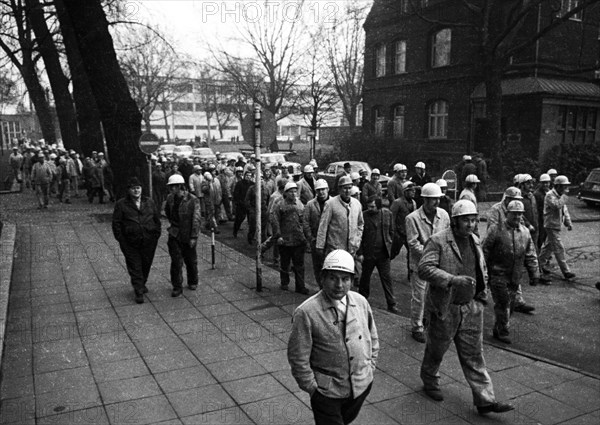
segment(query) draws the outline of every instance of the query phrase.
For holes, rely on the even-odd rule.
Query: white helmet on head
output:
[[[550,174],[544,173],[540,175],[539,182],[551,182]]]
[[[379,169],[376,168],[372,170],[371,175],[379,175],[381,174]]]
[[[480,181],[477,176],[478,175],[472,174],[471,174],[467,176],[465,180],[466,183],[480,183]]]
[[[424,163],[422,162],[417,162],[415,166],[415,168],[419,168],[424,169],[426,168]]]
[[[185,182],[183,176],[178,174],[174,174],[169,177],[167,184],[168,185],[182,184],[185,185]]]
[[[328,189],[328,185],[326,180],[322,179],[318,179],[315,183],[315,187],[314,185],[315,190],[324,189]]]
[[[356,180],[360,179],[360,175],[356,172],[351,172],[350,175],[350,179],[352,180]]]
[[[329,270],[346,272],[354,275],[355,269],[355,264],[354,259],[351,254],[344,250],[340,249],[336,249],[327,255],[323,263],[322,271]]]
[[[407,171],[407,167],[403,164],[402,163],[398,163],[394,165],[393,170],[395,172],[403,171]]]
[[[452,210],[452,217],[462,216],[467,215],[478,215],[477,208],[474,203],[468,200],[459,200],[453,205]]]
[[[549,169],[547,172],[548,175],[556,175],[558,174],[556,169]]]
[[[314,171],[314,169],[312,165],[309,164],[305,166],[303,172],[306,173],[313,173]]]
[[[448,186],[448,184],[446,180],[442,179],[438,179],[436,182],[437,185],[441,188],[447,188]]]
[[[563,175],[558,175],[554,180],[554,184],[557,185],[567,185],[571,184],[567,177]]]
[[[518,183],[520,184],[530,181],[534,180],[533,179],[533,177],[529,174],[521,174]]]
[[[426,198],[439,198],[443,196],[440,186],[434,183],[426,183],[422,188],[421,193],[421,197]]]
[[[517,200],[513,200],[508,204],[507,209],[508,212],[525,212],[524,206],[522,202]]]
[[[284,192],[286,192],[291,189],[297,189],[297,184],[294,182],[287,182],[284,188]]]

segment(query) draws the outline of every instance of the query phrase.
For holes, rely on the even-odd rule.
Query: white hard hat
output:
[[[56,159],[57,157],[57,155],[53,153],[52,152],[49,156],[50,159]]]
[[[468,200],[459,200],[453,205],[452,210],[452,217],[467,215],[478,215],[477,208],[473,202]]]
[[[438,198],[443,196],[440,186],[434,183],[426,183],[422,188],[421,193],[421,197],[432,198]]]
[[[205,172],[203,175],[206,180],[211,181],[213,178],[212,174],[209,172]]]
[[[410,188],[414,187],[414,183],[411,181],[407,181],[402,184],[402,190],[404,191]]]
[[[467,176],[465,180],[466,183],[480,183],[480,181],[477,176],[478,175],[472,174],[471,174]]]
[[[513,200],[508,204],[507,209],[508,212],[525,212],[524,206],[522,202],[517,200]]]
[[[345,175],[341,177],[338,182],[338,187],[341,187],[347,185],[353,185],[352,180],[349,176]]]
[[[463,158],[464,161],[468,161],[472,160],[472,157],[469,155],[464,155]]]
[[[551,180],[551,179],[549,175],[550,174],[544,173],[540,175],[539,182],[550,182]]]
[[[424,163],[422,162],[417,162],[415,166],[415,168],[420,168],[424,169],[426,168]]]
[[[318,167],[317,162],[315,159],[311,159],[309,162],[309,166],[310,165],[314,167]]]
[[[407,169],[407,168],[404,164],[398,163],[394,165],[393,170],[395,172],[402,171],[406,171]]]
[[[448,186],[448,184],[446,180],[442,179],[438,179],[436,182],[437,185],[441,188],[447,188]]]
[[[183,176],[178,174],[174,174],[170,176],[168,180],[167,185],[181,184],[185,184],[185,182]]]
[[[243,167],[239,166],[235,168],[235,171],[238,172],[243,172]]]
[[[521,192],[521,190],[516,187],[509,187],[505,190],[504,195],[505,197],[515,199],[523,199]]]
[[[567,185],[571,184],[567,177],[563,175],[559,175],[561,176],[557,176],[554,180],[554,184],[557,185]]]
[[[202,168],[201,166],[196,164],[196,165],[193,166],[193,170],[196,171],[201,170]]]
[[[306,173],[313,173],[314,171],[314,170],[313,166],[309,164],[305,166],[303,172]]]
[[[376,168],[372,170],[371,175],[379,175],[381,174],[379,169]]]
[[[356,180],[360,179],[360,175],[356,172],[351,172],[350,175],[350,179],[352,180]]]
[[[554,175],[558,174],[556,169],[549,169],[547,172],[548,175],[553,175],[554,173]]]
[[[360,193],[360,189],[356,186],[352,186],[349,194],[350,196],[354,196]]]
[[[294,182],[289,182],[285,185],[284,189],[284,193],[285,192],[291,189],[297,189],[297,184]]]
[[[322,271],[329,270],[346,272],[354,275],[355,265],[354,260],[351,254],[344,250],[340,249],[336,249],[327,255],[323,263]]]
[[[520,182],[522,175],[523,174],[516,174],[513,178],[513,182],[514,184],[518,184]]]
[[[533,180],[533,177],[529,174],[522,174],[521,173],[520,178],[518,183],[524,183]]]
[[[315,189],[316,190],[328,188],[328,184],[327,184],[326,180],[322,179],[318,179],[315,183],[314,187]]]

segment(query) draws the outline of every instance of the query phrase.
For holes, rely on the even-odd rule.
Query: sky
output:
[[[342,13],[344,3],[349,0],[306,0],[302,2],[298,0],[229,0],[127,0],[125,4],[127,19],[157,25],[173,39],[174,43],[183,52],[197,58],[210,58],[209,45],[215,48],[220,45],[237,51],[242,46],[234,41],[240,25],[265,17],[272,23],[283,21],[291,23],[301,19],[309,25],[317,25],[321,23],[329,23]],[[358,0],[370,4],[373,0]]]

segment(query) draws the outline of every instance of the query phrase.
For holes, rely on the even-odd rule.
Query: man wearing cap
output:
[[[390,258],[392,242],[394,234],[394,230],[392,214],[388,209],[382,209],[382,199],[376,195],[371,195],[366,201],[367,209],[363,212],[364,218],[364,230],[360,248],[357,254],[363,258],[362,267],[358,292],[368,299],[370,294],[370,281],[373,270],[377,268],[384,292],[388,311],[396,314],[400,313],[397,308],[393,290],[391,274],[391,262]]]
[[[201,187],[204,197],[206,212],[206,230],[211,230],[218,234],[220,232],[218,229],[218,219],[222,198],[221,185],[219,180],[215,178],[210,172],[205,172],[203,176],[203,181]]]
[[[339,179],[339,195],[331,198],[325,203],[317,234],[317,238],[316,247],[320,254],[325,256],[330,252],[336,249],[343,249],[354,256],[360,247],[364,225],[362,210],[360,202],[350,196],[350,192],[353,185],[349,176],[344,176]]]
[[[206,209],[204,199],[204,194],[202,190],[202,184],[204,181],[204,177],[202,171],[202,167],[199,165],[193,165],[193,173],[189,179],[189,188],[190,192],[196,196],[199,200],[202,215],[205,216]]]
[[[523,224],[528,228],[534,243],[537,241],[538,235],[538,229],[539,225],[538,222],[537,205],[536,200],[532,192],[533,188],[533,177],[528,174],[521,174],[518,186],[520,190],[523,198],[521,201],[523,204],[525,210],[523,214]],[[537,245],[536,250],[537,252]]]
[[[517,305],[516,296],[526,267],[532,286],[539,282],[539,269],[535,245],[528,229],[522,223],[525,210],[523,203],[518,200],[511,200],[507,206],[505,219],[488,227],[487,235],[482,244],[482,248],[489,272],[489,285],[494,301],[495,323],[493,330],[493,337],[504,343],[510,344],[509,331],[509,319],[512,309]]]
[[[364,184],[361,190],[361,201],[363,208],[366,207],[367,201],[371,196],[375,196],[380,199],[382,199],[382,186],[379,181],[380,177],[380,170],[376,168],[372,170],[370,179]]]
[[[488,272],[479,239],[473,232],[477,221],[477,207],[469,200],[460,200],[453,206],[451,228],[433,235],[425,245],[418,269],[419,278],[428,281],[428,286],[425,310],[429,313],[430,320],[427,331],[427,340],[420,374],[424,384],[425,394],[436,401],[443,401],[444,397],[440,387],[440,375],[439,370],[444,356],[453,340],[465,378],[471,389],[475,406],[480,414],[507,412],[515,408],[511,405],[496,401],[492,382],[486,368],[483,352],[483,314],[487,299],[487,287]]]
[[[404,164],[398,163],[393,166],[394,176],[388,181],[387,190],[387,194],[390,207],[394,201],[399,198],[403,197],[403,185],[407,178],[407,168]]]
[[[283,199],[275,204],[271,213],[271,223],[273,227],[273,238],[277,241],[280,257],[280,269],[281,289],[287,290],[290,282],[290,261],[293,265],[295,282],[295,292],[303,294],[308,294],[308,290],[305,286],[304,265],[304,253],[306,245],[306,240],[303,229],[304,206],[297,197],[297,184],[293,182],[288,182],[284,188]]]
[[[172,288],[171,297],[179,297],[183,291],[183,280],[182,269],[185,262],[187,274],[187,282],[189,290],[196,290],[198,283],[198,271],[196,246],[201,224],[200,206],[197,198],[186,190],[186,185],[183,176],[174,173],[169,179],[167,183],[170,192],[166,199],[165,214],[170,224],[168,231],[168,248],[171,259],[170,274]]]
[[[552,189],[554,186],[554,181],[558,174],[557,170],[552,168],[548,170],[546,174],[548,174],[550,178],[550,188]]]
[[[144,294],[148,292],[146,285],[155,253],[156,247],[161,234],[160,212],[152,199],[142,195],[142,185],[137,177],[133,177],[128,180],[128,188],[127,195],[116,202],[112,219],[112,228],[114,237],[118,241],[126,262],[127,270],[130,276],[136,303],[140,304],[144,302]]]
[[[348,176],[349,178],[352,171],[351,163],[347,162],[343,164],[343,172],[340,173],[336,176],[332,190],[332,195],[336,194],[337,196],[338,192],[339,186],[339,180],[344,176]]]
[[[453,199],[448,196],[447,193],[448,184],[446,180],[440,179],[435,182],[440,188],[443,194],[443,195],[440,199],[439,208],[445,210],[450,217],[452,207],[454,203]]]
[[[461,171],[461,173],[460,177],[463,183],[464,182],[465,182],[467,176],[472,175],[478,176],[477,175],[477,168],[475,164],[473,163],[472,158],[470,155],[466,155],[463,157],[464,161],[464,165]]]
[[[411,213],[417,209],[416,203],[414,199],[415,194],[414,183],[410,181],[406,181],[403,185],[403,196],[397,199],[391,204],[390,209],[393,215],[395,232],[391,258],[393,259],[399,254],[402,247],[406,247],[406,255],[408,271],[408,277],[410,278],[411,271],[410,266],[409,247],[407,242],[406,225],[406,217]]]
[[[311,200],[315,197],[315,190],[314,169],[311,165],[305,165],[303,172],[303,178],[299,180],[297,184],[298,186],[297,190],[299,198],[303,205],[305,205]]]
[[[543,212],[544,208],[544,203],[545,197],[547,193],[550,189],[550,176],[547,174],[541,174],[539,180],[539,184],[534,192],[534,196],[536,200],[537,211],[538,219],[538,237],[535,241],[539,252],[546,238],[546,232],[544,226]],[[541,263],[540,266],[544,266]]]
[[[369,181],[368,178],[368,174],[367,170],[363,169],[360,169],[359,172],[360,179],[359,180],[358,187],[361,192],[363,191],[363,188],[365,184]]]
[[[304,211],[303,228],[306,239],[310,245],[314,276],[316,281],[320,288],[322,287],[320,275],[324,257],[317,251],[316,246],[317,236],[321,217],[325,204],[329,199],[329,190],[327,182],[323,179],[320,179],[315,182],[315,188],[316,196],[306,204]]]
[[[411,332],[413,339],[421,343],[426,343],[423,322],[427,282],[419,277],[417,271],[425,245],[432,235],[450,228],[450,219],[446,211],[438,207],[442,193],[440,187],[433,183],[426,183],[422,189],[423,205],[406,217],[406,235],[410,258],[409,264],[413,271],[410,275],[411,297]]]
[[[310,402],[316,425],[349,424],[357,417],[363,404],[371,389],[379,351],[379,343],[377,331],[370,305],[362,295],[350,290],[352,285],[355,266],[353,256],[348,252],[341,250],[334,250],[325,258],[322,272],[323,278],[323,289],[296,308],[293,317],[292,329],[289,340],[287,354],[292,374],[301,389],[310,395]]]
[[[281,179],[277,181],[277,190],[270,196],[267,208],[269,220],[267,231],[268,238],[261,244],[261,254],[263,254],[273,246],[273,265],[279,265],[279,259],[280,261],[279,249],[277,245],[277,240],[273,236],[273,226],[272,221],[274,216],[272,214],[274,208],[279,202],[283,200],[285,186],[289,181],[286,179]]]
[[[244,178],[236,183],[233,194],[233,201],[235,208],[235,219],[233,229],[233,237],[237,238],[239,230],[248,213],[245,201],[247,192],[248,192],[250,187],[254,185],[253,171],[248,171],[244,172]],[[250,233],[249,233],[247,238],[251,238]]]
[[[415,169],[415,173],[410,179],[415,185],[415,202],[419,208],[423,203],[421,197],[421,187],[430,182],[431,182],[431,177],[426,174],[424,162],[416,162]]]
[[[560,175],[554,179],[554,187],[546,194],[544,202],[544,226],[546,231],[547,237],[540,251],[539,260],[545,277],[549,275],[549,271],[545,266],[553,253],[562,272],[565,279],[571,279],[577,276],[570,271],[569,266],[566,261],[565,249],[561,239],[560,234],[563,224],[570,232],[572,229],[572,224],[569,212],[566,204],[567,198],[569,181],[566,176]]]
[[[38,201],[38,209],[47,208],[49,201],[49,186],[53,177],[53,173],[42,152],[40,152],[37,157],[37,161],[32,168],[32,183],[33,183]]]

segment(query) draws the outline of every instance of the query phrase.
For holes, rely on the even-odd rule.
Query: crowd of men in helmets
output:
[[[72,149],[68,151],[55,145],[47,145],[43,143],[27,142],[13,146],[9,161],[13,183],[19,184],[26,189],[31,189],[35,191],[39,209],[47,209],[50,203],[51,196],[56,196],[60,203],[71,204],[71,196],[79,198],[81,189],[85,190],[89,204],[97,197],[100,204],[105,203],[106,196],[111,202],[115,201],[113,189],[113,175],[111,167],[103,152],[93,151],[89,157],[84,157]]]

